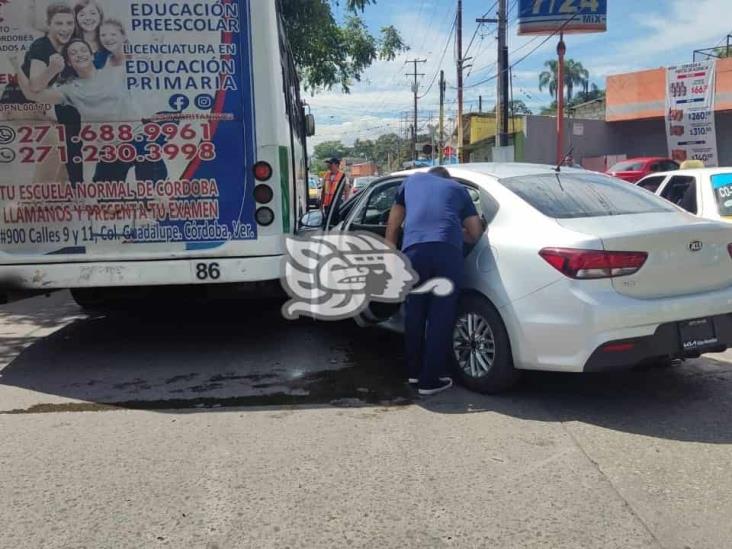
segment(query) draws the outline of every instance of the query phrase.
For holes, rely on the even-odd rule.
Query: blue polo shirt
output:
[[[415,244],[437,242],[450,244],[462,250],[463,246],[463,222],[469,217],[478,215],[476,208],[464,186],[452,180],[426,173],[419,173],[410,176],[403,182],[394,201],[406,209],[402,250],[406,250]]]

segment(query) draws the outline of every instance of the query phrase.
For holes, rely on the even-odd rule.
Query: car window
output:
[[[711,181],[718,207],[719,214],[722,216],[732,216],[732,173],[724,173],[711,176]]]
[[[591,173],[575,174],[556,173],[517,177],[500,180],[502,184],[530,205],[548,217],[560,219],[610,216],[662,212],[673,212],[674,208],[658,197],[639,188],[606,176]]]
[[[665,161],[661,162],[661,170],[664,171],[673,171],[678,170],[679,166],[676,162],[668,160],[669,161]]]
[[[650,171],[654,172],[661,171],[661,165],[659,162],[655,162],[650,165]]]
[[[389,213],[394,203],[399,187],[398,183],[392,182],[392,183],[376,188],[369,196],[365,203],[362,210],[357,217],[358,222],[364,225],[386,225],[388,221]]]
[[[652,177],[648,177],[643,179],[637,183],[637,187],[643,188],[653,193],[655,193],[664,180],[666,176],[656,176]]]
[[[644,165],[643,162],[624,161],[618,163],[611,167],[609,171],[615,172],[632,171],[638,171],[642,170]]]
[[[690,212],[696,214],[697,212],[696,187],[696,181],[695,177],[689,176],[674,176],[669,181],[661,193],[662,197]]]

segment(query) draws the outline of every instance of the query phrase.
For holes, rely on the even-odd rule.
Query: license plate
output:
[[[679,324],[679,330],[682,347],[684,351],[698,351],[717,346],[719,342],[716,333],[712,318],[699,319],[681,322]]]

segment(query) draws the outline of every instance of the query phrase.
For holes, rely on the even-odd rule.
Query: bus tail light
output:
[[[273,210],[267,207],[262,207],[256,210],[255,218],[258,225],[266,227],[270,225],[274,222],[275,216]]]
[[[273,173],[272,167],[269,163],[262,161],[255,163],[253,170],[255,178],[259,181],[267,181],[272,177]]]
[[[255,186],[254,193],[254,197],[256,201],[261,204],[267,204],[272,201],[274,196],[273,191],[269,186],[262,184]]]

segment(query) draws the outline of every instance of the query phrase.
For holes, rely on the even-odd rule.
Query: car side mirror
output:
[[[313,229],[319,229],[323,227],[324,221],[324,216],[322,211],[318,210],[314,210],[309,212],[302,217],[300,222],[303,227]]]
[[[314,135],[316,130],[315,118],[313,114],[307,114],[305,117],[305,123],[306,134],[309,138]]]

